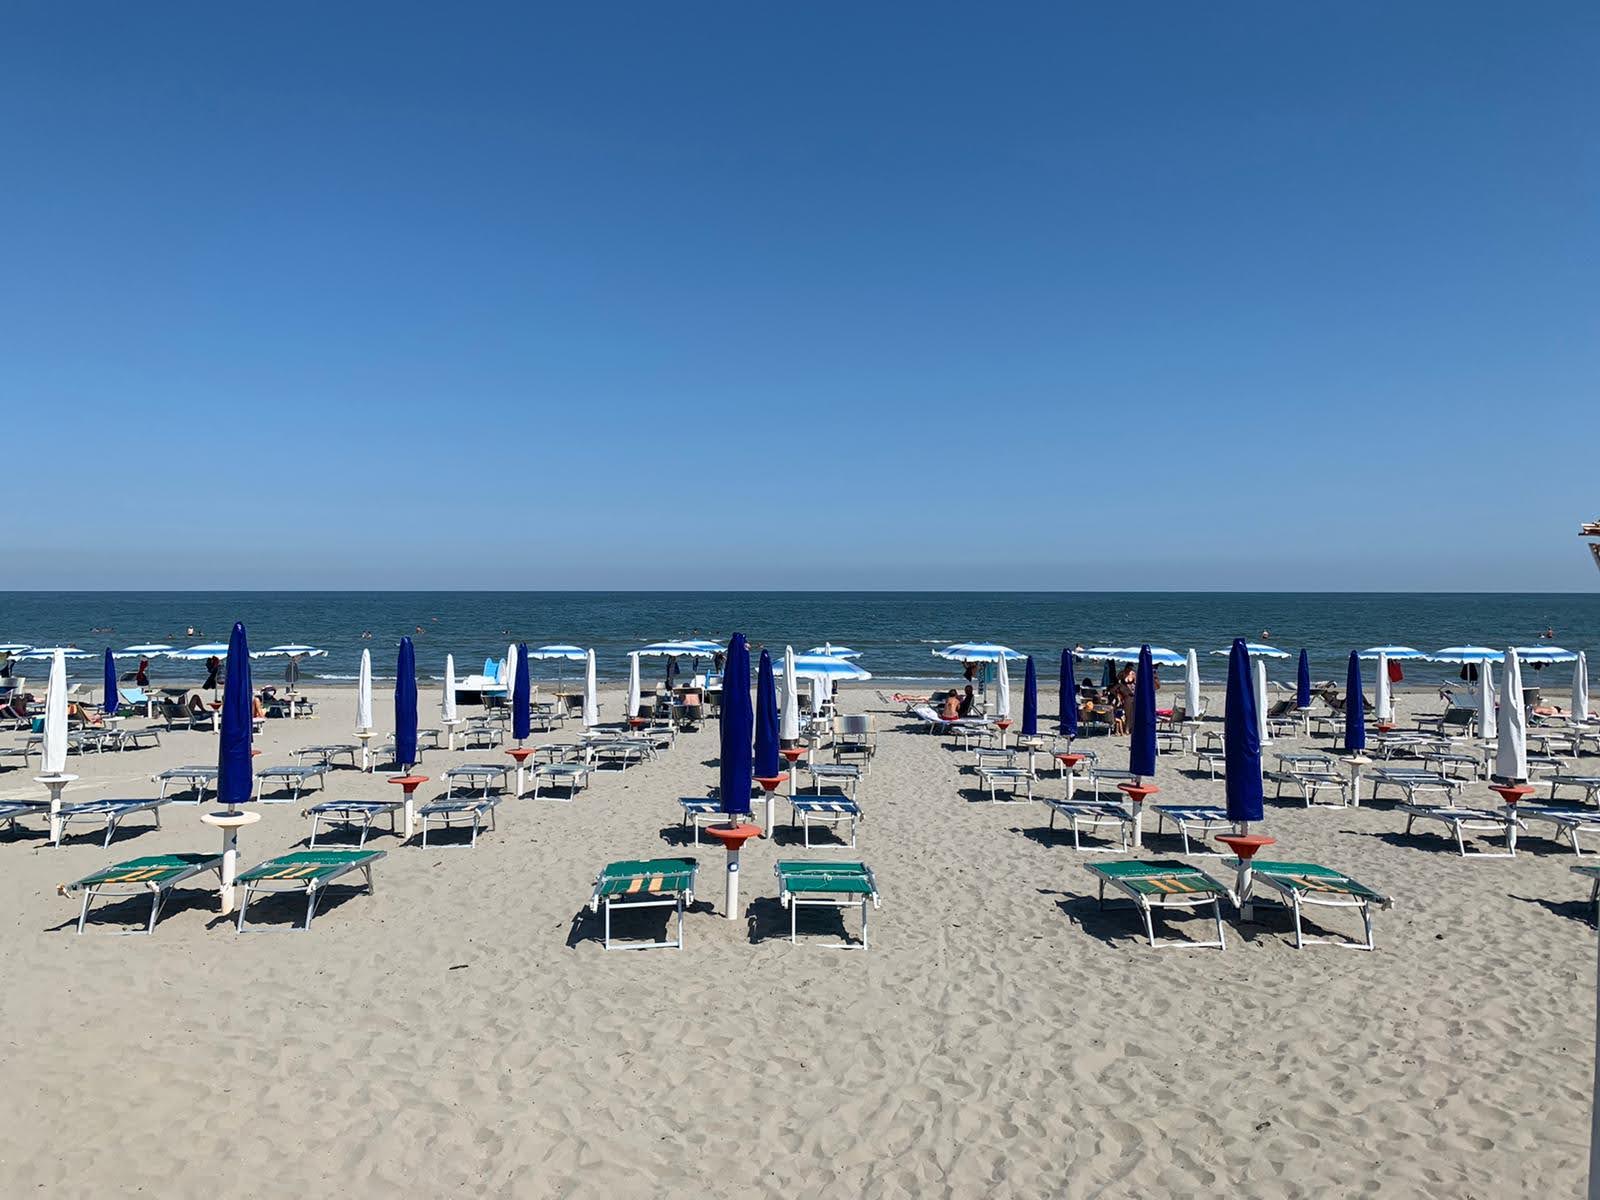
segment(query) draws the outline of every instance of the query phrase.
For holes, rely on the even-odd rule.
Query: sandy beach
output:
[[[146,909],[124,904],[78,937],[76,904],[55,887],[119,859],[216,845],[196,806],[168,805],[158,832],[134,816],[107,850],[87,825],[61,849],[48,848],[36,820],[0,841],[0,956],[8,1004],[0,1060],[14,1103],[0,1131],[0,1191],[8,1195],[938,1197],[1197,1195],[1510,1197],[1577,1194],[1584,1178],[1594,1031],[1595,930],[1570,848],[1527,835],[1516,858],[1466,861],[1432,831],[1408,837],[1391,801],[1338,810],[1268,802],[1277,857],[1336,865],[1396,899],[1376,920],[1377,952],[1295,948],[1285,916],[1243,925],[1227,910],[1227,950],[1150,949],[1129,909],[1097,909],[1092,879],[1043,806],[983,804],[966,754],[904,720],[878,689],[845,689],[841,709],[876,713],[880,748],[859,797],[867,814],[857,851],[794,847],[786,830],[746,848],[741,919],[724,920],[721,850],[682,850],[677,801],[715,782],[716,725],[685,735],[655,763],[601,774],[573,804],[508,799],[475,850],[421,848],[378,834],[377,893],[331,896],[309,933],[238,937],[202,886],[178,894],[152,937],[105,936]],[[611,859],[697,853],[703,868],[683,952],[604,953],[587,902],[596,870]],[[883,897],[865,954],[822,949],[840,930],[820,918],[791,946],[771,867],[779,856],[860,858],[875,869]],[[154,749],[72,757],[70,799],[155,793],[151,775],[171,765],[215,762],[214,735],[179,731]],[[354,694],[329,688],[314,719],[267,721],[258,764],[282,762],[297,745],[351,739]],[[241,842],[246,864],[302,844],[302,804],[265,803]],[[1163,758],[1158,802],[1221,802],[1222,785],[1192,771],[1193,759]],[[386,797],[384,774],[330,773],[326,796]],[[38,797],[31,768],[0,773],[0,797]],[[422,773],[503,753],[427,751]],[[1095,738],[1107,766],[1126,765],[1126,739]],[[1439,707],[1434,696],[1404,695],[1400,717]],[[1157,931],[1192,938],[1204,922],[1180,917]],[[1349,935],[1359,922],[1338,912],[1319,924]],[[293,916],[287,901],[261,906],[267,923]],[[605,692],[602,718],[621,711],[621,693]],[[1487,804],[1485,785],[1466,783],[1463,797]],[[1146,852],[1176,857],[1171,833]],[[387,729],[389,693],[378,692],[379,727]],[[572,739],[572,725],[533,742]],[[1061,794],[1052,770],[1038,793]],[[423,692],[425,726],[438,696]]]

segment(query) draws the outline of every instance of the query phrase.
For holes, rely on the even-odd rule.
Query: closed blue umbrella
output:
[[[1029,655],[1026,660],[1022,720],[1020,732],[1022,736],[1036,736],[1038,732],[1038,704],[1036,671],[1033,657]]]
[[[751,811],[750,790],[753,773],[752,749],[753,715],[749,683],[750,668],[748,644],[743,634],[735,633],[727,648],[724,670],[723,693],[719,722],[720,758],[719,784],[723,811],[733,816],[748,815]]]
[[[780,774],[779,735],[779,716],[771,654],[763,648],[760,656],[757,675],[755,727],[754,777],[761,779],[774,779]]]
[[[1157,755],[1155,697],[1152,660],[1149,645],[1143,645],[1140,649],[1136,674],[1129,771],[1138,781],[1155,774]]]
[[[1076,698],[1076,686],[1072,651],[1064,649],[1061,654],[1060,667],[1060,706],[1058,720],[1058,728],[1060,733],[1070,739],[1078,734],[1079,715]]]
[[[512,735],[519,745],[531,734],[531,718],[530,713],[531,691],[528,650],[525,644],[519,644],[512,694],[513,718]]]
[[[250,660],[245,627],[235,622],[227,648],[226,675],[220,719],[217,792],[219,801],[230,809],[251,800],[253,788],[252,749],[253,711]]]
[[[1349,754],[1364,750],[1366,746],[1366,735],[1363,698],[1363,684],[1358,652],[1352,651],[1349,657],[1346,692],[1344,748]]]
[[[1311,683],[1308,653],[1306,649],[1302,648],[1299,655],[1297,683],[1297,707],[1302,710],[1310,707],[1312,702],[1311,695]]]
[[[1261,746],[1257,710],[1258,702],[1251,677],[1250,655],[1245,642],[1238,638],[1230,651],[1225,703],[1224,732],[1226,812],[1229,820],[1241,826],[1263,819],[1263,796]]]
[[[119,696],[117,686],[117,674],[115,660],[112,649],[106,648],[104,655],[104,669],[103,678],[104,690],[103,711],[108,716],[115,716],[119,707]]]
[[[408,769],[417,762],[418,699],[415,672],[414,646],[410,637],[402,637],[397,658],[397,674],[394,696],[395,724],[395,762],[404,769]]]

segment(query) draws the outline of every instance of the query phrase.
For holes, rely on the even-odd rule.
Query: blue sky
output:
[[[0,54],[1,397],[26,493],[0,532],[11,587],[846,587],[1588,589],[1596,580],[1575,525],[1599,514],[1595,94],[1600,7],[1554,4],[771,5],[25,4],[10,8]],[[69,485],[36,491],[52,462]]]

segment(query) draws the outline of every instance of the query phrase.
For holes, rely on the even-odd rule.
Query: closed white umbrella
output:
[[[507,703],[511,702],[514,683],[516,677],[518,653],[515,643],[508,645],[508,650],[505,660],[504,672],[499,681],[505,690]]]
[[[1571,719],[1575,722],[1586,722],[1589,718],[1588,679],[1587,674],[1586,653],[1579,650],[1574,665],[1573,688],[1570,710]]]
[[[1254,666],[1254,684],[1259,743],[1263,746],[1270,744],[1269,729],[1267,715],[1269,709],[1266,667],[1264,658],[1256,657],[1251,660]]]
[[[453,654],[447,654],[441,706],[442,719],[446,724],[458,722],[456,694],[456,683],[453,658]]]
[[[784,656],[783,694],[780,718],[780,742],[795,743],[799,737],[798,681],[795,664],[795,654],[792,646],[786,646]]]
[[[1486,741],[1493,740],[1497,735],[1498,726],[1492,669],[1489,661],[1483,661],[1479,667],[1478,714],[1479,736]]]
[[[1198,720],[1201,704],[1201,695],[1197,651],[1192,647],[1187,653],[1185,683],[1185,712],[1188,720]]]
[[[1502,778],[1515,782],[1524,782],[1527,778],[1526,719],[1523,702],[1520,662],[1516,649],[1509,649],[1506,655],[1501,691],[1501,705],[1499,717],[1499,728],[1494,773]]]
[[[370,650],[363,649],[359,666],[356,711],[356,732],[367,732],[373,730],[373,715],[372,674]]]
[[[65,656],[61,648],[52,653],[44,720],[42,761],[43,773],[47,776],[59,776],[65,773],[67,753],[67,692]]]
[[[582,715],[582,723],[585,728],[591,728],[599,724],[596,676],[596,665],[594,652],[591,648],[586,655],[585,680]]]
[[[637,652],[629,653],[630,667],[627,714],[630,719],[638,716],[641,705],[641,694],[639,660]]]
[[[1375,715],[1376,720],[1381,723],[1392,723],[1394,717],[1388,669],[1388,656],[1386,652],[1380,651],[1377,656],[1376,680]]]
[[[1009,719],[1011,712],[1011,701],[1009,687],[1009,675],[1006,656],[1001,655],[994,660],[996,668],[996,692],[995,715],[997,719]]]

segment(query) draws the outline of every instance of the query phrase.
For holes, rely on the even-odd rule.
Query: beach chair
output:
[[[718,824],[733,824],[736,820],[724,811],[720,799],[708,797],[686,797],[679,800],[682,811],[680,829],[692,823],[694,844],[700,845],[700,831],[703,826]]]
[[[500,799],[499,794],[492,794],[487,791],[477,797],[452,797],[448,795],[424,804],[417,812],[421,828],[421,847],[427,849],[430,822],[437,821],[443,829],[455,828],[457,822],[470,825],[470,833],[467,841],[457,848],[475,848],[476,839],[485,822],[490,832],[496,829],[496,814]]]
[[[1550,786],[1550,800],[1556,799],[1557,788],[1568,787],[1581,789],[1584,793],[1582,803],[1586,804],[1595,803],[1600,796],[1600,776],[1567,774],[1553,774],[1547,780]]]
[[[312,763],[298,764],[280,764],[257,769],[255,775],[262,787],[259,799],[265,803],[295,803],[299,801],[302,790],[315,780],[320,790],[323,786],[327,767],[325,760],[318,760]],[[279,784],[281,790],[288,793],[287,797],[270,801],[266,797],[266,785],[269,780]]]
[[[813,823],[826,825],[836,831],[839,825],[848,821],[850,830],[848,845],[851,849],[856,847],[858,826],[863,816],[862,811],[856,801],[843,797],[838,798],[797,795],[790,797],[791,811],[791,828],[798,822],[802,832],[804,846],[810,849],[809,830]]]
[[[1083,867],[1097,878],[1100,907],[1106,908],[1105,889],[1108,884],[1127,896],[1141,915],[1151,948],[1226,948],[1219,901],[1233,896],[1228,888],[1198,868],[1173,860],[1124,860],[1110,863],[1084,863]],[[1159,945],[1154,936],[1153,917],[1155,910],[1207,908],[1211,909],[1215,924],[1216,940],[1191,942],[1174,940]]]
[[[291,755],[297,762],[321,762],[330,768],[334,766],[337,759],[343,758],[351,769],[356,769],[358,765],[357,756],[361,748],[355,743],[335,743],[303,746],[293,751]]]
[[[909,714],[925,724],[927,733],[941,735],[951,731],[956,722],[944,719],[932,706],[925,704],[914,705]]]
[[[606,950],[618,949],[683,948],[684,918],[686,907],[693,903],[698,864],[695,858],[665,858],[650,860],[628,860],[610,863],[597,875],[589,904],[591,911],[603,913],[604,929],[603,943]],[[674,909],[676,914],[675,937],[666,941],[615,942],[612,933],[612,909],[666,907]]]
[[[1009,794],[1006,803],[1030,803],[1034,800],[1033,785],[1036,779],[1035,773],[1026,767],[1012,766],[981,766],[978,770],[980,782],[987,790],[990,803],[999,803],[997,790],[1005,790]],[[1022,790],[1019,795],[1019,785]]]
[[[103,847],[108,847],[120,823],[128,816],[145,812],[152,814],[155,828],[161,829],[160,809],[167,801],[160,798],[116,799],[106,798],[64,805],[57,812],[59,818],[57,847],[66,836],[69,823],[76,820],[102,820],[104,827]]]
[[[591,768],[583,762],[548,762],[535,765],[531,770],[534,800],[540,799],[541,788],[561,787],[567,790],[565,800],[570,802],[589,781]]]
[[[1316,797],[1323,791],[1335,793],[1338,801],[1329,807],[1347,807],[1347,779],[1341,774],[1329,768],[1300,765],[1272,773],[1276,785],[1275,798],[1281,798],[1284,785],[1288,785],[1298,790],[1306,808],[1310,808],[1317,802]]]
[[[1323,945],[1371,951],[1374,947],[1371,912],[1373,907],[1386,910],[1393,905],[1390,898],[1365,886],[1339,871],[1316,864],[1252,860],[1251,892],[1257,882],[1269,886],[1283,897],[1282,902],[1269,902],[1292,912],[1297,949]],[[1305,938],[1303,931],[1303,910],[1305,906],[1358,909],[1363,923],[1364,937],[1362,941]],[[1240,864],[1237,858],[1227,858],[1222,865],[1237,869]],[[1251,899],[1249,894],[1238,897],[1240,905]]]
[[[1517,806],[1517,814],[1524,824],[1528,822],[1544,822],[1552,827],[1556,838],[1565,837],[1576,855],[1584,854],[1580,841],[1580,833],[1600,833],[1600,812],[1594,809],[1556,806],[1539,806],[1522,804]]]
[[[303,810],[301,815],[310,817],[312,824],[308,848],[316,849],[321,823],[326,821],[331,825],[336,824],[359,830],[355,843],[357,849],[363,848],[375,818],[386,814],[389,818],[390,832],[399,835],[397,814],[404,810],[404,802],[400,800],[347,800],[322,801]]]
[[[309,850],[286,853],[251,868],[235,880],[242,890],[236,928],[239,933],[246,932],[246,914],[251,900],[258,893],[304,894],[307,898],[304,922],[299,928],[309,931],[318,902],[328,886],[349,872],[360,871],[364,877],[366,893],[371,894],[375,891],[371,866],[385,855],[385,851],[353,850]]]
[[[28,800],[0,800],[0,822],[4,822],[8,833],[15,833],[17,820],[22,817],[41,816],[47,819],[50,815],[50,806],[48,802]]]
[[[453,799],[457,785],[479,788],[482,799],[488,800],[492,788],[504,793],[512,768],[508,765],[497,763],[467,763],[448,768],[442,775],[446,786],[446,799]]]
[[[1223,807],[1215,806],[1170,804],[1154,806],[1158,821],[1157,834],[1164,833],[1165,824],[1169,819],[1176,825],[1182,839],[1184,855],[1213,855],[1221,852],[1202,850],[1196,851],[1191,848],[1191,838],[1206,838],[1214,831],[1225,831],[1231,829],[1234,823],[1229,820]]]
[[[219,772],[216,766],[191,765],[168,769],[151,777],[152,781],[160,784],[159,798],[165,799],[168,788],[175,783],[194,790],[195,794],[193,801],[174,801],[181,803],[203,803],[208,785],[215,788]]]
[[[1073,798],[1064,799],[1046,798],[1043,802],[1051,811],[1049,828],[1054,831],[1058,815],[1066,820],[1071,830],[1075,850],[1089,852],[1122,853],[1127,851],[1133,818],[1126,805],[1118,801]],[[1085,831],[1098,835],[1098,831],[1107,828],[1116,829],[1118,840],[1115,846],[1082,846],[1081,836]]]
[[[813,794],[820,794],[824,784],[837,787],[842,795],[853,801],[857,799],[857,789],[862,776],[861,767],[857,764],[829,763],[814,763],[803,759],[799,765],[810,774]]]
[[[1591,887],[1589,900],[1591,907],[1596,909],[1594,916],[1597,924],[1600,924],[1600,866],[1586,865],[1575,865],[1570,868],[1573,873],[1590,881]]]
[[[1450,805],[1434,805],[1402,803],[1399,808],[1407,814],[1406,835],[1411,835],[1416,820],[1427,820],[1444,824],[1455,840],[1461,857],[1511,857],[1510,840],[1511,822],[1516,819],[1502,810],[1490,810]],[[1466,834],[1502,834],[1507,837],[1508,847],[1505,852],[1476,851],[1469,855],[1465,839]]]
[[[144,930],[128,930],[123,932],[152,934],[163,906],[172,890],[176,885],[208,870],[216,870],[220,886],[222,856],[202,853],[179,853],[141,857],[120,863],[58,887],[58,895],[81,893],[83,897],[77,927],[78,934],[83,934],[91,904],[100,897],[107,896],[119,898],[147,895],[151,898],[150,914]]]
[[[133,708],[143,708],[146,719],[153,719],[155,700],[144,691],[142,687],[136,686],[125,688],[118,688],[119,702]]]
[[[834,763],[842,763],[847,758],[858,761],[864,771],[868,769],[876,749],[876,735],[871,715],[867,714],[840,714],[835,719],[835,734],[832,747]]]
[[[872,871],[865,864],[857,862],[820,862],[796,860],[780,860],[774,866],[780,889],[780,904],[789,909],[791,920],[791,944],[797,944],[797,915],[800,907],[819,907],[843,910],[859,908],[861,919],[861,939],[859,948],[848,942],[826,944],[826,948],[868,949],[868,903],[874,908],[880,908],[880,898]]]
[[[585,741],[585,748],[588,761],[596,769],[607,763],[614,763],[620,771],[626,771],[630,765],[641,764],[654,757],[654,746],[652,742],[635,737],[608,737]]]
[[[1379,786],[1391,786],[1403,792],[1403,806],[1414,805],[1419,792],[1444,792],[1446,799],[1446,807],[1451,807],[1450,803],[1460,786],[1461,781],[1434,771],[1411,767],[1377,767],[1366,775],[1372,786],[1371,800],[1379,799],[1378,792]]]

